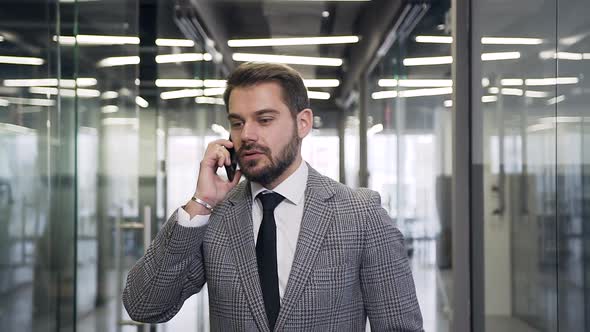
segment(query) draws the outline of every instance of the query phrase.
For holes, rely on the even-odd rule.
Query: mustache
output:
[[[269,153],[270,155],[270,149],[267,147],[261,145],[250,143],[252,144],[244,144],[238,151],[238,155],[243,155],[248,152],[251,151],[258,151],[268,155]]]

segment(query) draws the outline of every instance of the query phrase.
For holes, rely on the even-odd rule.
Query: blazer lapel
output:
[[[331,209],[326,201],[333,196],[334,192],[331,184],[321,175],[308,165],[309,169],[307,188],[305,192],[304,214],[302,220],[301,227],[297,242],[295,255],[285,293],[281,303],[281,307],[275,328],[277,331],[282,329],[285,323],[290,311],[296,304],[300,296],[309,277],[327,231],[334,217],[333,209]]]
[[[244,291],[255,321],[260,331],[269,331],[260,284],[257,266],[253,233],[252,210],[252,202],[249,183],[244,183],[228,198],[233,207],[229,212],[226,218],[229,240],[235,259],[239,276],[241,280]]]

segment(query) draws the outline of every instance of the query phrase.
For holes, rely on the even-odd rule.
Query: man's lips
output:
[[[250,159],[255,159],[265,154],[261,151],[257,151],[255,150],[253,151],[247,151],[243,153],[242,154],[242,158],[247,160]]]

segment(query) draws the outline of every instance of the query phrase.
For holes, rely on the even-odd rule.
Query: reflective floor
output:
[[[452,291],[451,270],[440,270],[436,267],[435,260],[436,254],[434,241],[430,240],[415,241],[413,256],[411,262],[418,297],[423,315],[425,331],[438,332],[450,332],[449,324],[451,297]],[[41,323],[37,326],[30,326],[31,316],[33,284],[27,283],[0,298],[0,325],[4,331],[48,331],[48,323]],[[157,330],[162,332],[169,331],[208,331],[207,299],[206,288],[201,293],[194,296],[186,301],[181,311],[169,322],[158,325]],[[137,331],[137,326],[122,325],[118,326],[116,312],[119,304],[118,299],[113,296],[107,304],[78,319],[77,331],[93,332],[116,331]],[[518,319],[504,316],[491,316],[486,321],[486,331],[533,332],[537,331]],[[111,271],[108,277],[114,281],[107,284],[114,285],[116,276],[115,272]],[[129,319],[123,309],[122,316],[122,322]],[[117,289],[109,289],[109,294],[115,294]],[[78,292],[85,292],[82,287]]]

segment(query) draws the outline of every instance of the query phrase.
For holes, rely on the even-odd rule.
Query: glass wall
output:
[[[0,324],[3,330],[21,331],[72,330],[76,315],[75,296],[76,288],[75,251],[76,171],[75,166],[76,148],[75,143],[76,127],[75,99],[72,93],[76,83],[69,72],[61,71],[62,64],[71,58],[71,53],[60,49],[53,39],[62,30],[73,29],[73,17],[66,13],[53,1],[9,1],[0,5],[0,111]],[[56,93],[58,88],[68,92],[60,96]]]
[[[428,65],[422,63],[426,57],[450,57],[450,43],[441,44],[429,43],[429,40],[444,36],[449,30],[450,2],[444,1],[424,8],[416,17],[413,26],[406,21],[408,28],[398,31],[396,41],[368,76],[369,101],[367,135],[369,187],[381,194],[382,204],[404,235],[416,285],[418,298],[422,310],[425,331],[449,331],[452,308],[450,296],[452,292],[451,231],[451,127],[450,98],[452,91],[452,82],[449,61]]]
[[[483,170],[483,211],[475,211],[482,217],[484,249],[483,265],[484,287],[484,315],[486,331],[588,331],[587,250],[585,199],[587,158],[585,150],[585,122],[587,118],[588,84],[584,76],[588,70],[587,53],[590,45],[587,38],[587,22],[573,13],[588,11],[589,5],[583,1],[551,0],[532,4],[478,0],[474,2],[473,22],[477,22],[472,38],[474,70],[472,92],[474,102],[473,127],[484,129],[474,133],[473,165]]]

